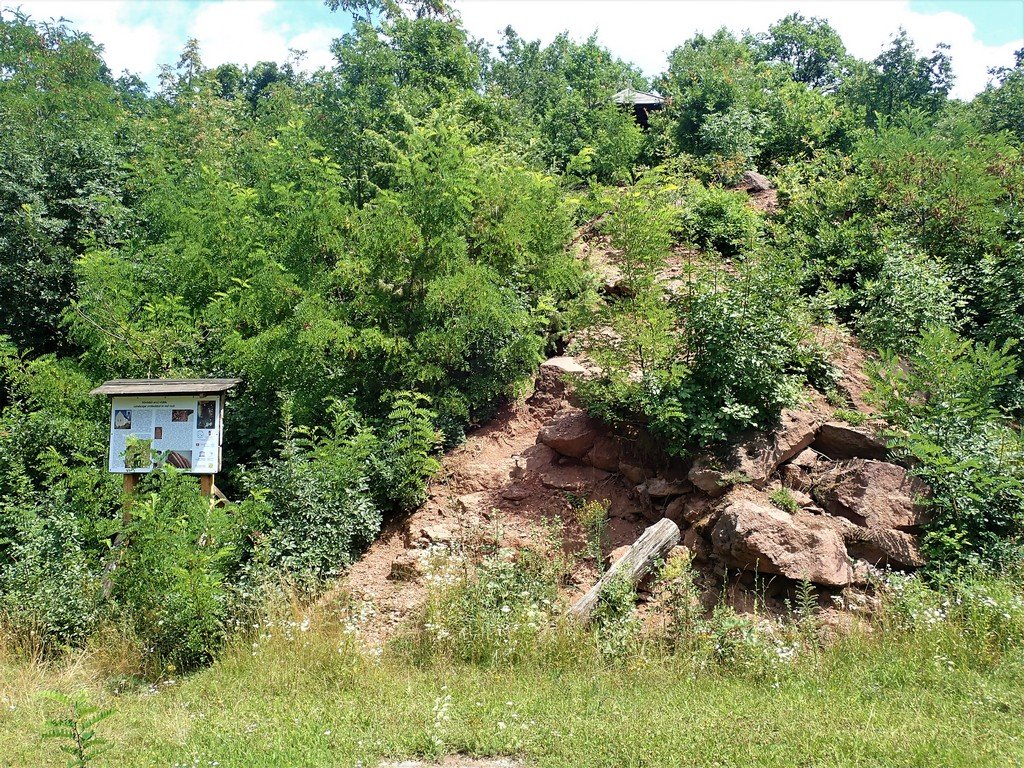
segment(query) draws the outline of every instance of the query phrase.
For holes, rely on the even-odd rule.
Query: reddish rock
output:
[[[820,415],[813,411],[786,410],[782,413],[780,424],[770,432],[757,434],[733,446],[725,458],[704,455],[697,458],[689,471],[689,479],[696,486],[712,496],[722,495],[732,484],[748,482],[759,488],[764,487],[770,477],[780,465],[800,453],[812,443],[822,420]]]
[[[885,566],[904,569],[920,568],[926,562],[921,552],[917,537],[904,531],[892,530],[870,529],[848,523],[842,532],[847,549],[851,557],[858,558],[874,566]]]
[[[486,491],[481,491],[459,496],[457,500],[457,505],[462,512],[468,514],[473,514],[488,511],[490,499],[490,493]]]
[[[820,458],[817,452],[811,448],[807,448],[802,451],[792,458],[788,464],[805,469],[813,469],[818,463]]]
[[[544,486],[551,489],[576,493],[581,493],[599,484],[610,476],[608,472],[592,467],[580,465],[552,465],[539,472],[541,482]]]
[[[609,568],[625,556],[632,549],[632,545],[623,545],[612,550],[606,557],[606,563]]]
[[[763,175],[755,171],[745,171],[742,175],[740,180],[735,186],[736,189],[744,190],[751,194],[770,191],[774,188],[771,182]]]
[[[642,484],[646,478],[646,474],[641,466],[629,462],[624,460],[619,461],[618,470],[631,484],[636,485]]]
[[[713,551],[727,564],[750,571],[780,575],[793,580],[807,579],[813,583],[830,586],[840,586],[849,583],[851,575],[843,540],[833,528],[818,518],[800,513],[792,516],[768,503],[759,503],[749,499],[738,499],[724,509],[712,532]]]
[[[925,509],[916,501],[927,494],[927,486],[916,478],[908,474],[904,468],[891,463],[867,460],[852,462],[819,477],[814,488],[814,496],[828,513],[846,518],[859,525],[875,529],[906,529],[918,526],[927,521]]]
[[[805,469],[792,463],[788,463],[779,468],[784,486],[791,489],[802,492],[809,491],[811,484],[810,475]]]
[[[652,477],[644,484],[637,488],[653,498],[665,498],[689,493],[694,490],[692,483],[685,481],[669,481],[661,477]]]
[[[430,545],[447,544],[454,540],[454,535],[450,529],[442,525],[434,524],[427,524],[425,525],[413,525],[408,528],[406,534],[406,540],[408,545],[414,547],[425,547]]]
[[[730,474],[725,468],[722,462],[712,455],[703,455],[696,458],[688,474],[688,478],[695,487],[712,497],[717,497],[725,493],[730,487],[732,478],[738,478],[738,473]]]
[[[886,458],[887,454],[886,442],[872,429],[864,426],[853,426],[839,422],[827,422],[821,426],[813,445],[814,449],[834,460],[844,460],[857,458],[881,460]]]
[[[535,383],[534,395],[529,399],[537,404],[555,406],[555,404],[566,396],[568,387],[568,381],[571,376],[584,374],[586,370],[574,359],[570,357],[556,357],[548,360],[540,365]]]
[[[547,446],[542,444],[536,444],[524,450],[518,458],[517,465],[524,469],[526,472],[535,473],[552,464],[557,457],[557,454]]]
[[[594,467],[611,472],[619,471],[620,445],[615,439],[608,437],[601,437],[594,444],[583,460]]]
[[[675,522],[682,527],[693,524],[706,514],[712,503],[709,499],[697,495],[679,497],[673,500],[665,507],[664,516]]]
[[[581,458],[589,452],[600,436],[601,425],[582,411],[572,411],[553,422],[542,427],[538,435],[538,442],[543,443],[559,454],[575,458]]]
[[[530,497],[531,491],[529,487],[517,483],[510,485],[503,489],[500,494],[503,499],[514,502],[520,502]]]
[[[681,544],[690,551],[693,561],[706,562],[710,557],[711,551],[705,538],[694,528],[689,528],[682,533]]]
[[[678,497],[667,504],[662,515],[671,520],[681,527],[683,527],[685,506],[687,499],[684,497]]]

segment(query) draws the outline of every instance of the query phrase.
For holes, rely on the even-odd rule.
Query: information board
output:
[[[164,463],[185,472],[195,474],[214,474],[219,471],[223,425],[222,401],[221,397],[169,396],[114,396],[111,401],[109,471],[113,473],[149,473],[158,464]]]

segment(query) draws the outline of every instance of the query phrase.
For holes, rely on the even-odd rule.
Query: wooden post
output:
[[[123,475],[123,488],[126,497],[123,504],[122,513],[123,524],[128,524],[131,520],[131,508],[133,501],[135,488],[136,488],[140,479],[140,475],[136,473],[127,473]]]
[[[200,489],[203,496],[208,497],[212,494],[214,482],[214,474],[201,474],[199,477]]]
[[[570,615],[586,619],[597,605],[601,592],[609,583],[618,579],[624,579],[634,587],[651,568],[655,561],[664,557],[679,542],[680,534],[678,526],[666,517],[657,523],[647,528],[625,554],[611,567],[591,589],[570,608]]]
[[[102,594],[105,600],[109,598],[113,587],[111,574],[117,567],[121,552],[126,542],[124,529],[115,535],[103,569],[103,575],[101,579]],[[134,492],[141,476],[136,473],[125,473],[123,477],[123,486],[125,497],[122,508],[122,527],[126,529],[132,518],[131,511],[134,499]]]

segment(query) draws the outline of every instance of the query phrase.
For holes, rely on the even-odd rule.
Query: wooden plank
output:
[[[206,497],[210,496],[213,490],[214,484],[214,475],[210,474],[201,474],[199,476],[200,490],[202,495]]]
[[[135,473],[127,473],[123,475],[123,489],[125,494],[130,496],[134,492],[139,480],[139,475]],[[123,513],[126,521],[130,519],[130,500],[126,500]]]
[[[601,592],[609,583],[619,579],[625,579],[633,587],[650,571],[655,562],[666,557],[669,552],[680,540],[680,532],[678,526],[671,520],[665,518],[647,528],[630,548],[601,578],[590,590],[571,607],[569,614],[586,620],[598,603]]]
[[[111,396],[124,395],[157,395],[190,394],[201,395],[222,393],[242,382],[238,378],[211,378],[209,379],[121,379],[108,381],[91,391],[90,394]]]

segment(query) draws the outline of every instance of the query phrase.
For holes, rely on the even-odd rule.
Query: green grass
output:
[[[598,663],[587,653],[546,662],[528,661],[504,670],[447,663],[420,668],[394,656],[377,659],[354,652],[338,634],[314,630],[271,638],[254,651],[243,643],[227,650],[213,666],[176,682],[113,693],[119,679],[95,671],[95,659],[83,655],[49,667],[11,660],[0,661],[0,766],[63,766],[56,745],[38,736],[52,704],[37,695],[46,689],[86,690],[94,704],[118,709],[98,730],[114,744],[97,766],[375,766],[381,758],[435,757],[443,753],[519,756],[530,766],[628,767],[633,766],[1016,766],[1024,764],[1024,655],[1020,648],[975,657],[946,630],[899,635],[857,634],[838,645],[766,667],[700,665],[647,649],[624,663]]]

